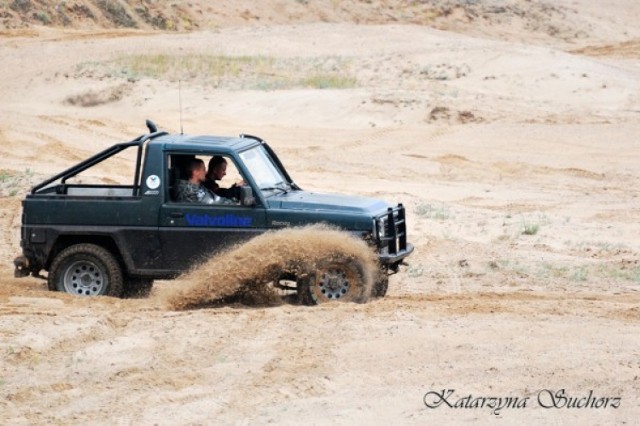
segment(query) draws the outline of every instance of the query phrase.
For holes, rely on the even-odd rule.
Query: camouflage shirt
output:
[[[181,202],[207,204],[234,204],[232,201],[226,198],[218,196],[200,184],[196,184],[183,180],[179,180],[176,192],[176,201]]]

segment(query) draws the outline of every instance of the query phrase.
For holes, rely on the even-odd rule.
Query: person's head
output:
[[[187,171],[189,175],[189,181],[193,183],[200,183],[204,182],[206,176],[206,172],[205,165],[203,160],[194,158],[195,159],[191,159],[187,165]]]
[[[227,161],[221,156],[215,156],[210,159],[208,166],[207,178],[208,177],[213,180],[221,180],[226,174],[227,165]]]

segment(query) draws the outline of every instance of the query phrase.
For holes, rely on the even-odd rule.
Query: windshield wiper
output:
[[[284,182],[280,182],[275,185],[277,186],[265,187],[261,187],[260,190],[263,191],[268,191],[279,190],[283,192],[284,194],[288,193],[290,189],[288,184]]]

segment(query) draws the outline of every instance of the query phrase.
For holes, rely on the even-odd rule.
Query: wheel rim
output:
[[[64,275],[63,279],[65,291],[71,294],[83,296],[92,296],[104,294],[104,290],[108,283],[106,275],[94,262],[83,260],[75,262],[68,267]]]
[[[351,286],[351,277],[342,269],[333,268],[322,272],[316,282],[314,296],[323,300],[339,300],[345,298],[349,293]]]

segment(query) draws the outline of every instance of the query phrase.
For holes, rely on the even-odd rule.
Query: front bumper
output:
[[[399,265],[402,261],[414,251],[414,246],[407,242],[407,233],[405,209],[402,204],[398,204],[395,208],[389,207],[386,212],[374,218],[374,233],[379,249],[378,257],[381,264],[392,267]]]
[[[406,245],[406,249],[400,250],[395,253],[380,253],[378,257],[379,261],[383,265],[393,265],[401,263],[402,261],[414,251],[414,246],[408,242]]]

